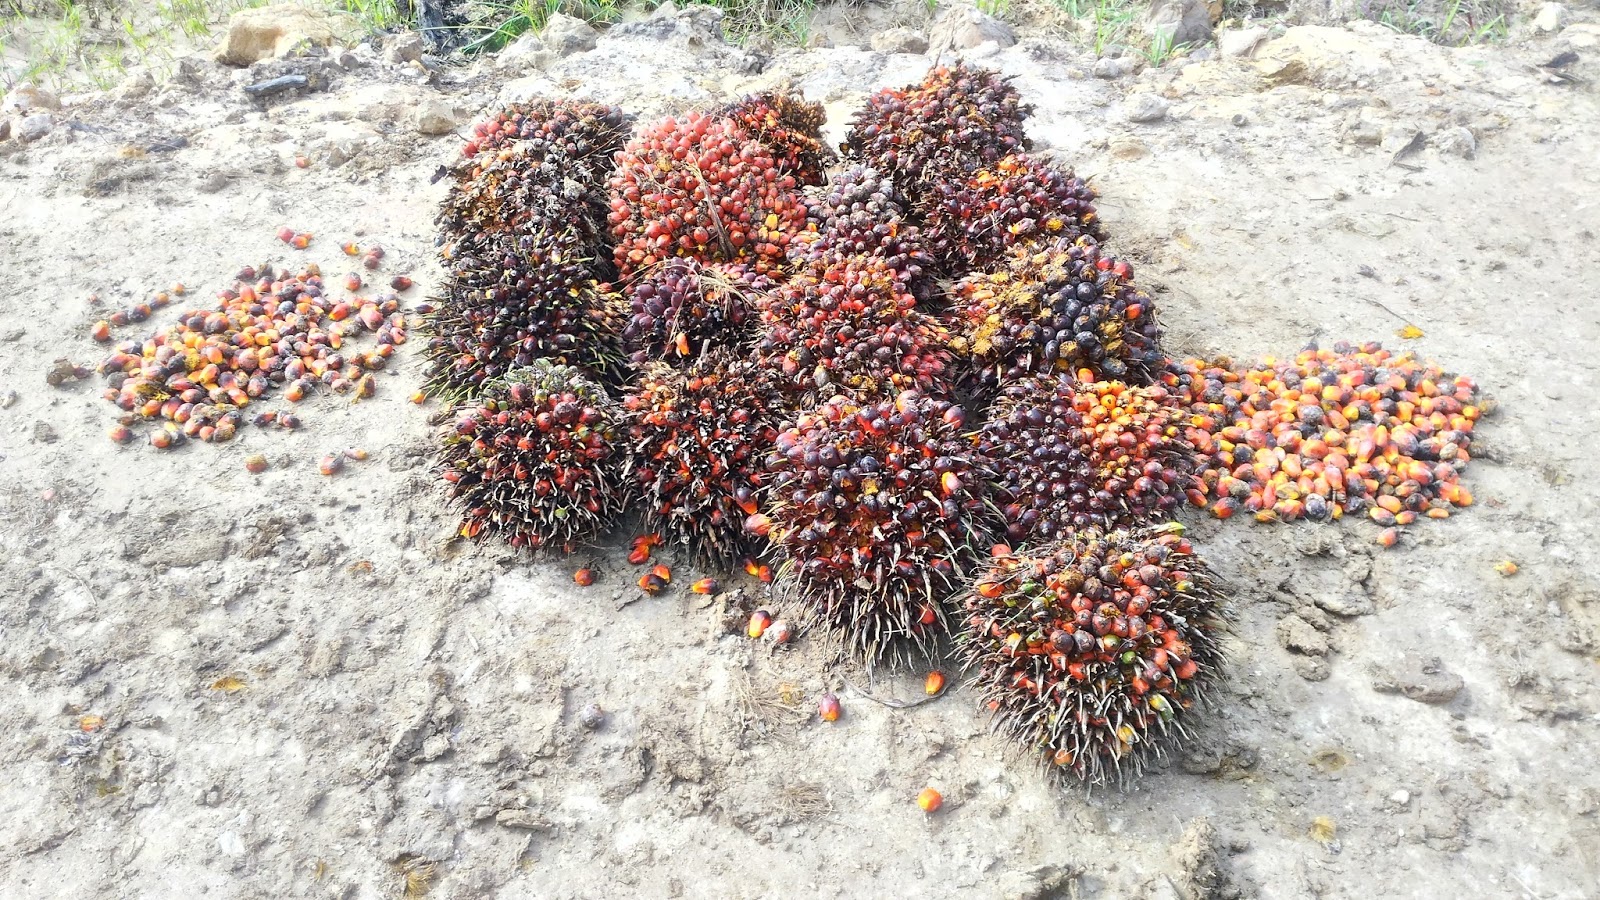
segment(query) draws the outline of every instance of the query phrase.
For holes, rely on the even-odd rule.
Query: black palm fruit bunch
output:
[[[986,472],[960,434],[965,419],[959,406],[908,390],[893,398],[861,404],[839,395],[813,410],[800,414],[794,424],[779,434],[765,464],[773,476],[766,513],[752,517],[747,525],[785,555],[784,577],[809,614],[868,664],[906,656],[913,650],[931,654],[936,637],[946,630],[944,604],[988,529],[982,490]]]
[[[765,453],[771,448],[778,431],[774,412],[779,409],[766,369],[729,350],[720,348],[695,359],[687,368],[677,369],[658,362],[644,368],[638,388],[623,400],[630,453],[625,477],[636,496],[642,497],[646,528],[662,535],[667,543],[685,545],[698,560],[725,565],[755,554],[762,543],[745,529],[746,518],[759,512],[766,493]]]
[[[621,149],[628,134],[629,118],[617,108],[595,103],[541,100],[506,107],[487,120],[474,126],[474,137],[463,147],[463,158],[451,169],[456,183],[443,204],[438,221],[445,244],[470,234],[486,231],[509,231],[524,234],[539,230],[570,229],[582,236],[594,257],[600,254],[609,204],[607,181],[615,154]]]
[[[1094,206],[1095,193],[1086,183],[1072,174],[1026,154],[1009,155],[990,167],[979,170],[964,180],[946,180],[934,185],[918,204],[924,218],[924,233],[931,251],[957,274],[1003,257],[1006,251],[1017,244],[1034,244],[1053,238],[1076,239],[1084,234],[1098,240],[1101,236]]]
[[[964,594],[965,632],[962,643],[966,665],[994,719],[994,727],[1040,753],[1055,771],[1095,785],[1140,774],[1145,764],[1186,741],[1207,690],[1220,674],[1219,634],[1224,624],[1224,592],[1175,524],[1139,532],[1082,530],[1058,542],[1019,555],[1003,554],[991,560]]]
[[[769,91],[746,96],[715,111],[714,117],[731,119],[746,133],[772,150],[780,172],[793,176],[800,185],[818,185],[824,181],[826,167],[834,160],[834,153],[822,142],[821,129],[827,118],[822,104],[806,101],[789,91]]]
[[[1001,158],[1030,148],[1022,124],[1033,108],[1023,102],[1011,82],[996,72],[961,65],[933,68],[919,85],[881,90],[869,97],[867,106],[852,123],[842,149],[847,159],[869,165],[892,176],[908,197],[920,197],[925,189],[940,180],[963,180],[969,173],[998,162]]]
[[[539,359],[486,386],[481,398],[460,410],[455,421],[441,429],[438,465],[450,499],[464,510],[460,534],[475,541],[498,535],[515,548],[533,551],[548,547],[568,552],[599,534],[620,513],[625,495],[619,477],[622,450],[617,425],[618,414],[601,387],[574,368]]]
[[[1159,344],[1160,331],[1152,299],[1134,286],[1130,265],[1105,253],[1097,242],[1087,237],[1014,247],[999,270],[972,274],[953,285],[950,298],[959,324],[954,348],[969,359],[979,392],[993,391],[1001,383],[1030,374],[1055,371],[1073,373],[1088,381],[1115,379],[1139,385],[1149,384],[1160,372],[1165,359]]]
[[[755,298],[776,285],[772,277],[758,272],[744,263],[703,263],[692,257],[668,259],[636,273],[620,292],[628,309],[628,319],[621,336],[630,361],[638,366],[652,361],[689,362],[712,348],[737,346],[748,342],[756,322]]]
[[[904,389],[938,390],[952,366],[949,332],[938,318],[919,310],[912,290],[913,268],[895,268],[881,255],[854,255],[816,261],[759,300],[762,328],[755,352],[783,377],[786,392],[797,399],[815,391],[827,394],[844,389],[863,397],[887,396]]]
[[[805,211],[794,176],[781,172],[772,151],[750,136],[731,120],[692,113],[682,119],[669,117],[647,127],[625,145],[611,179],[609,223],[615,243],[614,257],[619,276],[625,280],[640,270],[675,257],[692,257],[704,262],[743,262],[762,275],[780,268],[792,235],[804,227]]]
[[[620,361],[621,311],[593,280],[592,265],[580,236],[567,231],[526,235],[487,233],[466,236],[450,249],[444,295],[427,322],[431,336],[425,353],[429,361],[425,390],[432,395],[456,399],[474,394],[482,385],[540,359],[580,367],[597,378],[612,379]]]
[[[1184,437],[1181,409],[1163,386],[1136,388],[1120,382],[1080,382],[1064,372],[1027,377],[1005,385],[978,433],[978,447],[997,474],[991,490],[1004,524],[1006,539],[1018,548],[1050,543],[1085,528],[1125,528],[1170,520],[1195,486],[1196,456]]]
[[[936,266],[915,225],[910,223],[907,205],[891,179],[871,167],[856,165],[841,173],[826,186],[809,190],[806,195],[807,227],[790,243],[789,259],[798,266],[830,262],[849,256],[870,255],[882,257],[891,268],[901,270],[909,291],[921,302],[927,302],[934,292],[932,273]]]

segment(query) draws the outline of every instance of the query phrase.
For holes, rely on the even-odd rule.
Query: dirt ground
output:
[[[413,341],[369,401],[322,398],[304,404],[299,432],[245,428],[232,444],[161,451],[106,439],[116,414],[97,379],[47,386],[53,361],[99,362],[89,324],[180,279],[201,304],[248,263],[350,265],[337,247],[350,238],[387,247],[383,272],[414,275],[413,304],[436,282],[431,219],[446,186],[429,179],[461,141],[418,134],[416,112],[432,103],[463,125],[494,100],[550,92],[617,102],[644,116],[787,80],[828,107],[835,135],[871,88],[919,79],[928,59],[843,46],[763,57],[721,46],[684,15],[531,69],[423,71],[367,51],[317,65],[330,89],[256,102],[240,89],[265,75],[192,61],[155,90],[71,97],[44,139],[0,148],[0,672],[0,894],[9,897],[551,897],[1469,897],[1574,898],[1600,896],[1600,551],[1600,478],[1590,466],[1600,220],[1600,62],[1576,28],[1489,48],[1446,49],[1369,26],[1289,29],[1254,52],[1106,78],[1079,46],[1041,37],[977,56],[1011,75],[1036,110],[1031,136],[1095,183],[1113,242],[1157,296],[1173,354],[1289,355],[1309,341],[1383,340],[1474,376],[1501,407],[1482,427],[1465,480],[1478,504],[1445,522],[1424,521],[1383,552],[1369,522],[1272,527],[1191,517],[1198,546],[1237,589],[1230,678],[1196,746],[1124,790],[1062,790],[988,732],[967,689],[909,710],[868,700],[920,696],[921,673],[876,677],[830,666],[814,640],[783,653],[736,633],[738,596],[710,602],[675,586],[648,598],[615,548],[595,552],[600,584],[576,588],[573,559],[531,565],[498,548],[459,549],[429,470],[429,407],[407,402],[421,378]],[[330,480],[315,471],[322,454],[355,445],[372,455]],[[1572,47],[1581,55],[1561,84],[1535,66]],[[822,725],[811,712],[824,689],[841,695],[843,719]],[[274,239],[280,224],[317,235],[304,253]],[[912,799],[929,784],[947,799],[930,817]],[[578,721],[590,702],[607,711],[596,731]],[[1166,105],[1162,117],[1136,124],[1126,112]],[[256,452],[273,467],[256,477],[241,462]]]

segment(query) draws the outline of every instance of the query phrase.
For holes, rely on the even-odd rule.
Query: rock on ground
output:
[[[927,39],[928,53],[934,56],[953,50],[971,50],[991,41],[1001,48],[1009,47],[1017,43],[1016,33],[1010,26],[972,6],[955,6],[940,14],[931,27]]]
[[[336,42],[351,43],[360,36],[360,25],[348,14],[320,11],[283,4],[259,8],[240,10],[230,17],[228,28],[214,56],[217,61],[231,66],[246,66],[265,59],[282,58],[309,46],[328,46]]]

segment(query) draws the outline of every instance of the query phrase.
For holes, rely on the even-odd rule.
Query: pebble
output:
[[[414,119],[418,132],[424,135],[436,136],[448,134],[454,131],[461,121],[461,117],[457,109],[451,104],[441,99],[430,99],[425,101],[417,108]]]
[[[873,35],[870,45],[872,49],[879,52],[894,53],[921,54],[926,52],[929,46],[928,38],[921,32],[908,27],[899,27],[884,30]]]
[[[1132,71],[1132,64],[1126,57],[1105,57],[1096,61],[1091,72],[1095,77],[1107,80],[1112,80],[1126,76]]]
[[[561,13],[557,13],[550,16],[544,28],[540,34],[540,38],[546,48],[558,57],[563,57],[591,50],[596,46],[599,34],[591,25],[579,18]]]
[[[1298,615],[1292,613],[1282,618],[1277,627],[1277,637],[1281,646],[1292,652],[1310,656],[1325,656],[1329,651],[1330,647],[1327,637]]]
[[[1446,669],[1439,658],[1424,658],[1408,653],[1374,677],[1372,688],[1379,693],[1398,694],[1415,701],[1435,705],[1448,703],[1456,697],[1464,687],[1463,678]]]
[[[54,124],[52,117],[47,113],[38,113],[22,117],[17,124],[17,137],[25,143],[30,143],[41,139],[50,133]]]
[[[1145,92],[1132,95],[1124,103],[1124,113],[1127,121],[1137,123],[1150,123],[1160,121],[1166,117],[1169,107],[1168,101],[1152,93]]]
[[[1434,147],[1442,154],[1470,159],[1476,154],[1476,138],[1470,130],[1463,126],[1452,126],[1443,129],[1433,136],[1431,140]]]
[[[1248,57],[1267,36],[1265,27],[1252,27],[1242,29],[1232,29],[1225,32],[1217,38],[1217,48],[1224,57]]]
[[[1534,26],[1539,32],[1552,33],[1560,31],[1566,19],[1566,9],[1563,4],[1552,2],[1543,3],[1533,21]]]

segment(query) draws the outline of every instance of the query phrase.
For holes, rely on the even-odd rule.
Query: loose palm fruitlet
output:
[[[751,138],[731,120],[692,113],[682,119],[669,117],[644,129],[620,152],[612,178],[609,221],[615,241],[614,258],[619,277],[626,279],[641,269],[675,257],[693,257],[703,262],[746,262],[755,272],[767,274],[782,264],[790,237],[804,226],[805,213],[794,176],[781,172],[771,150]]]
[[[787,557],[784,577],[810,615],[869,665],[895,657],[907,661],[912,650],[933,657],[936,638],[946,630],[943,604],[972,558],[972,547],[988,535],[982,486],[988,475],[960,436],[965,417],[960,407],[908,390],[893,398],[863,405],[839,395],[799,418],[778,436],[765,464],[772,475],[767,513],[752,517],[748,525]]]
[[[450,254],[444,295],[427,320],[431,337],[424,355],[429,359],[425,389],[432,396],[470,397],[486,383],[540,359],[580,367],[596,378],[613,379],[621,359],[622,310],[594,281],[581,238],[570,231],[522,235],[486,233],[464,237]]]
[[[826,265],[851,256],[874,256],[882,258],[890,268],[902,273],[907,290],[925,305],[935,293],[932,274],[937,265],[923,243],[917,227],[909,223],[906,203],[887,176],[869,167],[857,165],[840,174],[826,187],[806,192],[807,224],[805,230],[795,236],[789,247],[789,259],[795,266]]]
[[[952,346],[968,357],[976,392],[992,393],[1000,383],[1035,373],[1091,371],[1094,380],[1115,379],[1138,385],[1149,385],[1165,363],[1153,301],[1133,285],[1130,265],[1107,255],[1093,239],[1082,237],[1014,247],[1000,270],[968,276],[955,284],[950,294],[960,331]]]
[[[919,85],[877,91],[868,100],[868,105],[851,124],[842,149],[847,160],[864,163],[891,175],[908,197],[918,197],[940,180],[962,180],[974,170],[997,163],[1001,158],[1030,148],[1022,124],[1033,108],[1022,103],[1015,87],[998,73],[960,65],[932,69]]]
[[[758,550],[759,543],[745,528],[746,518],[759,512],[768,479],[763,456],[778,434],[771,412],[779,409],[767,370],[722,348],[699,358],[683,371],[658,363],[645,368],[638,388],[623,400],[630,453],[624,477],[642,500],[646,527],[672,542],[685,545],[700,561],[726,567]]]
[[[451,500],[464,509],[460,535],[479,541],[495,534],[520,549],[557,548],[567,553],[599,534],[622,511],[625,495],[618,477],[622,452],[616,423],[618,416],[601,387],[573,368],[538,360],[486,385],[479,401],[465,407],[439,434],[438,467]]]
[[[1219,633],[1224,623],[1224,593],[1175,524],[1138,532],[1082,530],[1062,541],[1020,554],[1003,553],[990,561],[963,596],[966,628],[960,646],[984,704],[994,714],[993,727],[1040,753],[1056,771],[1094,785],[1136,776],[1153,756],[1159,756],[1185,742],[1207,690],[1221,672]]]
[[[654,361],[688,363],[712,347],[734,347],[747,341],[757,318],[752,299],[774,286],[776,282],[741,263],[703,264],[692,258],[673,258],[639,271],[620,293],[630,313],[621,337],[630,362],[641,365]]]
[[[799,185],[820,185],[825,179],[825,168],[834,160],[834,153],[822,143],[821,128],[827,119],[822,104],[806,101],[788,91],[770,91],[744,97],[718,110],[713,118],[729,118],[746,133],[773,151],[780,172],[793,176]]]
[[[993,501],[1000,510],[1007,540],[1017,549],[1069,537],[1075,530],[1092,527],[1124,528],[1170,520],[1196,485],[1196,455],[1183,437],[1182,410],[1163,387],[1135,388],[1119,382],[1082,382],[1064,373],[1026,377],[1005,387],[978,433],[978,448],[994,469]]]
[[[962,274],[991,260],[1003,258],[1006,251],[1019,244],[1034,244],[1054,238],[1073,240],[1085,235],[1097,240],[1102,237],[1093,203],[1096,194],[1078,177],[1030,156],[1013,154],[963,180],[940,180],[919,203],[924,219],[924,235],[932,252],[955,274]]]
[[[782,376],[784,390],[796,403],[815,390],[827,395],[844,388],[863,397],[888,396],[904,389],[940,390],[952,365],[948,332],[937,318],[919,310],[908,281],[912,276],[910,270],[893,268],[882,256],[860,255],[812,265],[760,299],[762,330],[754,353]]]

